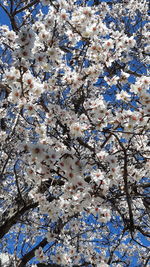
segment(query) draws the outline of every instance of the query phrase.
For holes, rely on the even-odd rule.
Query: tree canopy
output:
[[[26,266],[51,267],[69,266],[118,267],[149,267],[150,259],[150,141],[150,120],[149,61],[150,47],[149,43],[148,0],[127,0],[93,1],[81,0],[77,1],[69,0],[0,0],[0,8],[8,17],[9,23],[0,26],[0,185],[0,257],[2,266],[9,266],[20,267]]]

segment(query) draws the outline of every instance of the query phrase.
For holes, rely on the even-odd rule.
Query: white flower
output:
[[[50,1],[48,0],[43,0],[41,1],[44,6],[46,6],[50,4]]]
[[[35,251],[35,255],[37,259],[41,262],[45,261],[47,258],[44,254],[43,251],[42,247],[40,247],[36,250]]]
[[[35,59],[37,64],[41,64],[46,63],[46,57],[44,52],[40,52],[35,55]]]
[[[31,52],[29,48],[28,47],[24,47],[26,48],[20,49],[18,50],[19,54],[19,57],[22,58],[26,59],[31,58]]]
[[[3,267],[8,266],[7,264],[8,264],[10,259],[8,255],[9,254],[3,253],[1,253],[0,256],[1,263]]]
[[[108,223],[106,222],[110,221],[111,217],[110,209],[106,208],[100,208],[99,211],[99,218],[100,222],[104,223]]]
[[[29,150],[31,151],[32,156],[40,160],[43,160],[45,155],[44,152],[45,152],[44,147],[43,145],[39,143],[40,144],[30,144]]]
[[[50,57],[50,60],[54,60],[53,61],[57,59],[60,54],[60,50],[59,52],[58,48],[57,48],[51,47],[53,48],[49,48],[47,52],[49,57]]]
[[[21,95],[21,91],[20,88],[16,87],[17,88],[13,88],[12,92],[10,94],[8,99],[14,103],[15,104],[19,104]]]
[[[36,111],[35,113],[35,104],[34,106],[31,102],[31,104],[27,103],[24,108],[25,108],[25,110],[28,116],[29,115],[30,116],[35,115]]]
[[[92,34],[93,36],[93,33],[90,28],[85,28],[87,29],[83,29],[81,34],[83,34],[81,35],[85,38],[89,38]]]
[[[119,82],[123,84],[127,82],[127,80],[130,75],[128,73],[121,71],[121,73],[120,77]]]
[[[61,264],[62,262],[62,254],[59,252],[57,252],[57,254],[51,256],[52,260],[58,264]]]
[[[26,171],[27,176],[30,180],[31,177],[31,179],[35,179],[36,173],[34,169],[32,168],[28,168]]]
[[[67,253],[63,253],[62,256],[62,264],[64,264],[68,265],[68,263],[70,267],[71,265],[70,266],[71,262],[71,259],[69,254]]]
[[[117,158],[113,155],[108,155],[107,158],[107,160],[111,166],[116,166],[117,164]]]
[[[95,170],[97,171],[93,171],[91,174],[92,179],[99,185],[100,183],[104,178],[103,173],[99,170]]]
[[[130,95],[126,92],[125,91],[121,91],[121,93],[116,94],[116,98],[117,100],[121,100],[127,102],[130,100]]]
[[[113,49],[114,47],[114,41],[111,39],[109,39],[106,41],[105,42],[103,45],[104,49],[109,50],[109,49]]]
[[[97,267],[108,267],[110,266],[103,261],[102,260],[100,264],[97,264]]]
[[[128,47],[132,48],[136,45],[136,41],[132,35],[130,38],[126,37],[125,39],[125,43]]]
[[[36,83],[35,81],[34,86],[32,90],[30,90],[29,94],[32,95],[33,95],[38,98],[42,93],[44,89],[44,88],[43,84],[41,84],[37,82]]]
[[[137,83],[135,84],[131,84],[130,91],[131,92],[133,92],[135,94],[140,93],[143,89],[141,85],[142,84]]]
[[[54,235],[50,232],[49,231],[46,235],[47,241],[50,242],[54,242],[55,240],[55,239]],[[51,216],[50,215],[50,217],[51,217]]]
[[[148,53],[146,54],[150,53],[150,45],[147,45],[145,48],[145,53]]]
[[[78,122],[75,122],[71,124],[70,129],[71,134],[76,138],[82,136],[83,135],[83,131],[84,127]]]
[[[7,37],[11,42],[15,43],[16,39],[15,41],[16,37],[16,35],[14,31],[9,31],[6,36],[7,36]]]
[[[59,15],[61,20],[63,21],[64,19],[64,21],[68,19],[68,15],[65,9],[62,9]]]
[[[148,89],[150,85],[150,77],[144,76],[142,76],[140,81],[142,85],[143,88]]]
[[[46,129],[45,125],[40,124],[40,126],[39,124],[36,128],[36,134],[37,132],[40,136],[41,134],[41,137],[46,135]]]
[[[40,40],[45,42],[49,39],[50,35],[49,37],[49,32],[44,29],[42,30],[41,30],[38,36],[39,36]]]
[[[34,85],[34,80],[35,80],[31,73],[30,72],[26,72],[23,76],[23,80],[27,87],[30,87],[28,88],[32,89]]]
[[[48,155],[49,159],[52,163],[56,162],[59,158],[59,153],[55,150],[51,149],[48,151]]]
[[[9,83],[10,84],[15,82],[19,79],[20,75],[19,70],[14,67],[11,67],[10,70],[7,70],[5,71],[4,80],[8,82],[6,83]]]
[[[106,76],[105,75],[104,79],[107,83],[108,85],[113,86],[111,85],[116,85],[119,79],[119,77],[115,76],[114,76],[111,78],[110,78]]]

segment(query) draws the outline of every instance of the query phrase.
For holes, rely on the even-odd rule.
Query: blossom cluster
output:
[[[97,5],[87,0],[85,5],[79,1],[59,0],[53,1],[43,0],[39,3],[39,9],[32,24],[24,23],[15,31],[6,26],[0,26],[0,34],[3,53],[7,55],[2,61],[0,89],[7,91],[1,94],[0,117],[1,166],[2,186],[1,193],[3,197],[2,206],[11,210],[9,217],[16,215],[30,223],[24,226],[29,236],[30,244],[35,241],[35,236],[45,238],[50,245],[47,250],[41,246],[37,247],[34,254],[38,262],[51,262],[65,266],[70,266],[83,264],[97,266],[120,266],[116,262],[125,263],[128,248],[126,244],[129,237],[133,243],[132,253],[127,257],[131,259],[139,250],[139,259],[145,249],[144,245],[137,232],[147,237],[148,203],[146,196],[149,174],[149,117],[150,107],[149,84],[150,80],[147,69],[149,62],[148,55],[149,49],[147,29],[149,25],[147,18],[148,5],[146,1],[125,1],[110,3],[102,2]],[[23,8],[24,18],[28,19],[28,11]],[[121,229],[112,234],[112,225],[116,229]],[[140,15],[141,23],[137,20]],[[3,125],[6,119],[6,128]],[[16,214],[21,210],[20,215]]]

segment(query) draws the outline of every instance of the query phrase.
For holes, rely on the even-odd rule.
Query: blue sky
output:
[[[9,18],[8,17],[2,8],[0,6],[0,25],[9,25],[10,27]]]

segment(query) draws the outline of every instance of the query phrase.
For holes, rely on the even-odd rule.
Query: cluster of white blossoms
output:
[[[124,1],[111,3],[101,2],[97,5],[92,1],[43,0],[39,3],[39,10],[32,24],[24,24],[14,31],[5,26],[0,26],[0,34],[2,49],[7,55],[2,61],[0,89],[6,89],[6,93],[1,96],[0,111],[4,112],[0,119],[0,126],[2,130],[0,134],[0,141],[2,149],[1,158],[3,191],[9,191],[3,204],[9,209],[19,196],[21,205],[26,209],[31,206],[30,214],[25,214],[28,224],[27,231],[31,225],[29,241],[33,244],[34,236],[46,238],[46,242],[52,245],[45,249],[39,245],[34,254],[38,262],[54,263],[66,266],[78,265],[104,267],[111,266],[123,266],[126,260],[127,250],[125,243],[131,237],[131,242],[137,238],[133,246],[133,256],[139,249],[139,244],[143,244],[136,231],[148,237],[147,231],[148,207],[146,196],[149,171],[149,126],[150,102],[149,87],[150,79],[147,72],[149,48],[147,28],[149,24],[147,20],[148,5],[146,1]],[[23,207],[18,205],[12,212],[18,211]],[[113,226],[117,231],[111,235]],[[139,255],[146,249],[141,245],[141,251]],[[28,12],[23,9],[24,13],[28,19]],[[6,129],[4,125],[4,116],[6,120]],[[140,15],[141,22],[137,21]]]
[[[41,261],[46,261],[47,257],[45,256],[42,248],[40,246],[35,252],[35,256],[37,257],[37,261],[38,259],[41,263]]]

